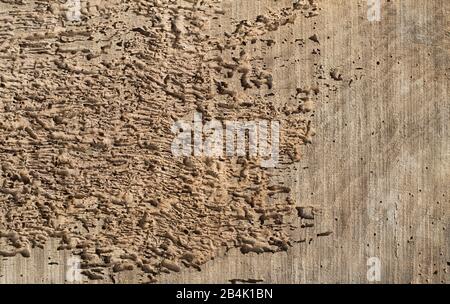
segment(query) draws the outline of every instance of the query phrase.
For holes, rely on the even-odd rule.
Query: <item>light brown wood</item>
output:
[[[306,61],[311,60],[312,47],[282,46],[285,36],[306,39],[316,33],[320,42],[320,64],[327,69],[336,68],[342,73],[344,80],[335,84],[337,88],[335,94],[317,104],[315,123],[317,132],[313,144],[308,146],[300,163],[285,173],[284,180],[293,187],[296,198],[301,204],[318,207],[321,211],[315,226],[308,233],[314,234],[330,230],[334,233],[326,237],[314,238],[312,242],[296,244],[285,253],[245,254],[235,250],[204,265],[201,271],[189,270],[160,276],[159,283],[226,283],[233,279],[260,279],[267,283],[367,283],[368,258],[379,257],[381,264],[381,283],[449,283],[450,257],[449,211],[450,207],[450,94],[448,85],[450,77],[450,2],[445,0],[423,0],[382,1],[381,22],[368,22],[367,17],[367,0],[340,1],[322,0],[320,16],[312,18],[298,18],[295,25],[283,30],[273,37],[277,42],[272,54],[266,54],[267,63],[274,72],[274,82],[278,84],[279,96],[283,99],[283,88],[294,89],[311,81],[312,71],[305,70],[302,62],[282,68],[274,65],[273,57],[298,55]],[[51,242],[45,250],[34,249],[31,258],[3,258],[0,264],[0,283],[61,283],[65,281],[66,263],[69,253],[56,250],[56,242]],[[290,1],[248,0],[224,1],[225,18],[246,19],[264,12],[271,8],[289,5]],[[141,282],[142,276],[132,271],[116,275],[116,282]],[[286,35],[283,31],[293,31],[294,36]]]

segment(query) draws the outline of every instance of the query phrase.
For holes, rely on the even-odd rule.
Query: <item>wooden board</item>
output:
[[[378,258],[381,266],[381,283],[449,283],[450,259],[449,211],[450,207],[450,98],[449,85],[450,75],[450,2],[445,0],[423,0],[382,1],[381,22],[368,22],[366,0],[337,1],[333,0],[322,0],[320,16],[298,20],[289,29],[294,35],[274,37],[280,46],[267,56],[267,62],[274,71],[274,80],[282,94],[283,88],[295,88],[311,80],[312,71],[303,70],[302,62],[282,68],[274,66],[273,56],[278,55],[288,57],[299,53],[304,60],[311,60],[312,48],[291,45],[284,48],[281,42],[286,36],[306,39],[316,33],[320,42],[320,64],[327,68],[337,68],[343,76],[343,81],[339,82],[335,94],[319,103],[315,114],[317,134],[312,145],[305,150],[303,159],[283,176],[285,182],[293,186],[297,200],[321,210],[316,227],[311,229],[312,234],[330,230],[333,234],[295,245],[286,252],[271,254],[241,254],[237,249],[204,265],[201,271],[190,270],[164,275],[158,279],[162,283],[226,283],[233,279],[259,279],[267,283],[368,283],[369,258]],[[56,242],[51,242],[45,250],[34,249],[31,258],[3,258],[0,264],[0,283],[58,283],[65,282],[69,253],[56,251]],[[290,1],[223,1],[227,18],[246,19],[275,7],[289,5]],[[115,276],[116,282],[140,282],[141,276],[132,271]]]

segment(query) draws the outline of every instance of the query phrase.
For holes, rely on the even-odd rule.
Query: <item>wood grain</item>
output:
[[[287,170],[281,178],[295,190],[296,199],[304,205],[314,206],[322,210],[316,226],[309,231],[312,235],[325,231],[332,231],[331,236],[316,238],[311,242],[296,244],[286,252],[273,254],[243,254],[233,250],[203,266],[201,271],[190,270],[164,275],[159,278],[160,283],[227,283],[233,279],[260,279],[267,283],[367,283],[368,259],[375,256],[381,260],[381,283],[449,283],[450,141],[449,127],[450,115],[449,81],[450,77],[450,2],[445,0],[430,0],[382,1],[382,21],[370,23],[367,19],[367,0],[338,1],[325,0],[320,3],[322,10],[318,17],[296,20],[295,25],[286,30],[294,33],[293,37],[305,39],[316,33],[319,38],[320,62],[326,69],[337,68],[343,76],[343,82],[329,82],[337,87],[336,92],[321,101],[316,110],[316,136],[313,144],[308,146],[300,163]],[[34,249],[31,258],[4,258],[0,263],[0,283],[65,283],[66,263],[69,253],[56,250],[56,242],[50,242],[45,250]],[[271,54],[267,54],[267,64],[273,71],[280,98],[287,92],[311,81],[312,71],[303,69],[314,56],[311,48],[288,44],[284,48],[282,40],[293,36],[282,33],[273,37],[277,43]],[[224,1],[225,18],[246,19],[264,12],[271,8],[287,5],[290,1],[240,1]],[[288,57],[298,55],[305,60],[283,68],[275,66],[274,56]],[[128,272],[115,276],[115,281],[121,283],[146,281],[144,276],[134,272]]]

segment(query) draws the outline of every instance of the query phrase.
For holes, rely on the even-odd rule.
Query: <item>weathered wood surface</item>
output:
[[[298,200],[304,205],[315,206],[323,210],[312,233],[330,230],[334,233],[328,237],[314,238],[313,242],[296,244],[286,252],[273,254],[242,254],[236,250],[203,266],[201,272],[190,270],[164,275],[158,280],[163,283],[223,283],[233,279],[260,279],[267,283],[367,283],[368,258],[377,257],[381,263],[381,282],[398,283],[449,283],[450,244],[449,223],[450,195],[450,96],[449,88],[450,70],[450,2],[445,0],[423,1],[419,0],[383,1],[381,22],[367,21],[367,0],[340,1],[322,0],[320,16],[308,19],[298,19],[293,27],[294,37],[306,39],[316,32],[320,41],[320,61],[324,66],[338,68],[344,79],[333,96],[317,105],[315,125],[318,133],[313,144],[306,149],[302,161],[284,177],[293,187]],[[31,258],[3,258],[0,264],[0,283],[26,283],[33,282],[60,283],[65,281],[67,252],[56,252],[56,243],[50,243],[46,250],[34,249]],[[280,88],[294,88],[307,82],[312,72],[302,69],[302,62],[282,68],[274,66],[268,54],[267,61],[274,71],[274,80]],[[240,0],[224,5],[227,15],[239,20],[255,16],[273,6],[282,6],[290,1],[252,1]],[[288,57],[299,51],[305,60],[311,60],[311,47],[282,46],[283,35],[273,37],[278,42],[272,52]],[[132,272],[117,275],[116,282],[139,282],[142,277]]]

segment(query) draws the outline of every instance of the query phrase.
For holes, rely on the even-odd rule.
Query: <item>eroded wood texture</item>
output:
[[[381,261],[381,282],[398,283],[449,283],[450,136],[449,132],[450,110],[449,88],[450,70],[450,2],[443,0],[422,1],[418,0],[382,1],[381,22],[367,21],[367,0],[337,1],[323,0],[319,17],[301,19],[269,38],[276,40],[271,52],[265,55],[266,64],[272,69],[279,99],[287,98],[290,91],[309,84],[315,71],[303,68],[316,60],[327,70],[336,69],[342,74],[342,81],[330,81],[330,97],[323,96],[316,107],[315,122],[317,133],[312,144],[304,150],[302,160],[278,177],[293,187],[297,201],[321,209],[316,226],[300,238],[332,230],[331,235],[296,244],[286,252],[243,255],[235,249],[203,266],[200,272],[189,269],[160,276],[159,283],[225,283],[235,279],[257,279],[269,283],[367,283],[368,259],[375,257]],[[4,258],[0,264],[0,283],[24,283],[35,282],[60,283],[65,281],[69,253],[56,250],[57,242],[50,242],[45,250],[34,249],[30,258]],[[251,19],[271,8],[290,5],[290,1],[224,1],[225,18],[236,20]],[[146,278],[134,271],[113,276],[116,282],[143,282]],[[288,58],[294,56],[302,59],[293,64],[283,65],[275,57]],[[316,33],[320,44],[308,40]],[[297,38],[308,42],[300,46]]]

